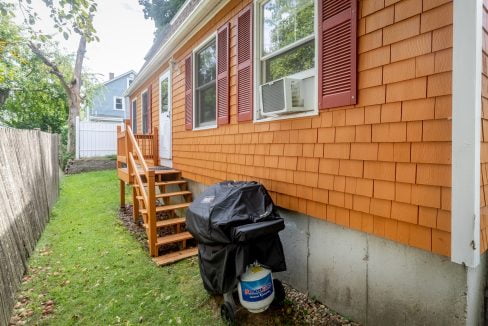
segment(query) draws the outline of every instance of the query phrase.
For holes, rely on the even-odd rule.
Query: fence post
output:
[[[117,167],[118,169],[122,167],[121,164],[120,160],[119,162],[119,157],[120,157],[122,153],[121,152],[121,146],[120,142],[121,142],[119,138],[118,137],[121,132],[121,126],[119,125],[117,125],[116,130],[116,135],[117,139],[116,144],[116,154],[117,158],[116,163],[117,161]]]
[[[129,161],[129,153],[132,153],[132,146],[129,135],[129,126],[126,122],[125,124],[124,137],[126,149],[126,162],[127,170],[129,178],[129,183],[132,184],[134,183],[133,174],[132,168],[136,170],[137,173],[137,167],[132,167],[131,165]]]
[[[120,182],[120,207],[123,208],[125,207],[125,182],[123,180],[119,180]]]
[[[76,116],[75,129],[75,158],[78,159],[80,158],[80,120],[79,116]]]
[[[137,194],[136,189],[133,185],[132,189],[132,193],[133,209],[133,219],[134,223],[136,223],[139,215],[139,201],[137,198]]]

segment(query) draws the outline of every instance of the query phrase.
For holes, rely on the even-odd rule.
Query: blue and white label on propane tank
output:
[[[260,301],[270,296],[273,292],[273,283],[271,273],[270,273],[261,279],[253,281],[242,281],[241,279],[240,285],[241,287],[242,299],[249,302],[255,302]]]

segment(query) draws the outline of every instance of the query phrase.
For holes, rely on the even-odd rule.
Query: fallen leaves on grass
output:
[[[265,312],[258,314],[253,314],[242,308],[238,312],[236,316],[239,325],[245,326],[258,325],[313,325],[336,326],[357,326],[358,324],[350,321],[338,314],[319,302],[310,298],[305,294],[298,291],[288,285],[284,284],[287,297],[285,305],[281,308],[271,307]],[[132,205],[127,205],[119,211],[119,218],[122,223],[135,238],[147,249],[147,238],[146,233],[143,227],[133,222],[132,215]],[[209,305],[216,315],[220,314],[220,305],[222,302],[222,297],[218,296],[214,297],[208,296],[200,303],[196,305],[199,308],[209,303]],[[159,296],[166,305],[171,306],[171,296],[159,294]],[[168,324],[180,324],[183,322],[179,316],[168,320]],[[197,265],[197,259],[193,258],[188,260],[192,266]],[[169,274],[173,273],[171,265],[163,269]]]
[[[46,256],[51,255],[52,251],[49,247],[44,247],[46,248],[42,248],[39,253],[42,256]]]
[[[42,315],[45,316],[53,313],[54,311],[54,302],[53,300],[49,300],[47,301],[42,303]]]

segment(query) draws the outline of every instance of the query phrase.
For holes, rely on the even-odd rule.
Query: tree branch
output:
[[[30,42],[27,43],[29,47],[35,55],[39,57],[44,64],[50,68],[51,68],[51,73],[57,77],[60,81],[68,96],[70,96],[69,95],[71,91],[65,77],[56,64],[48,59],[45,55],[34,43]]]

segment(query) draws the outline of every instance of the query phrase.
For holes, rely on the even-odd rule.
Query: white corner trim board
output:
[[[469,267],[476,267],[480,261],[480,144],[481,108],[482,18],[482,0],[454,0],[453,13],[453,51],[452,108],[452,199],[451,248],[451,260],[456,263],[463,264]]]

